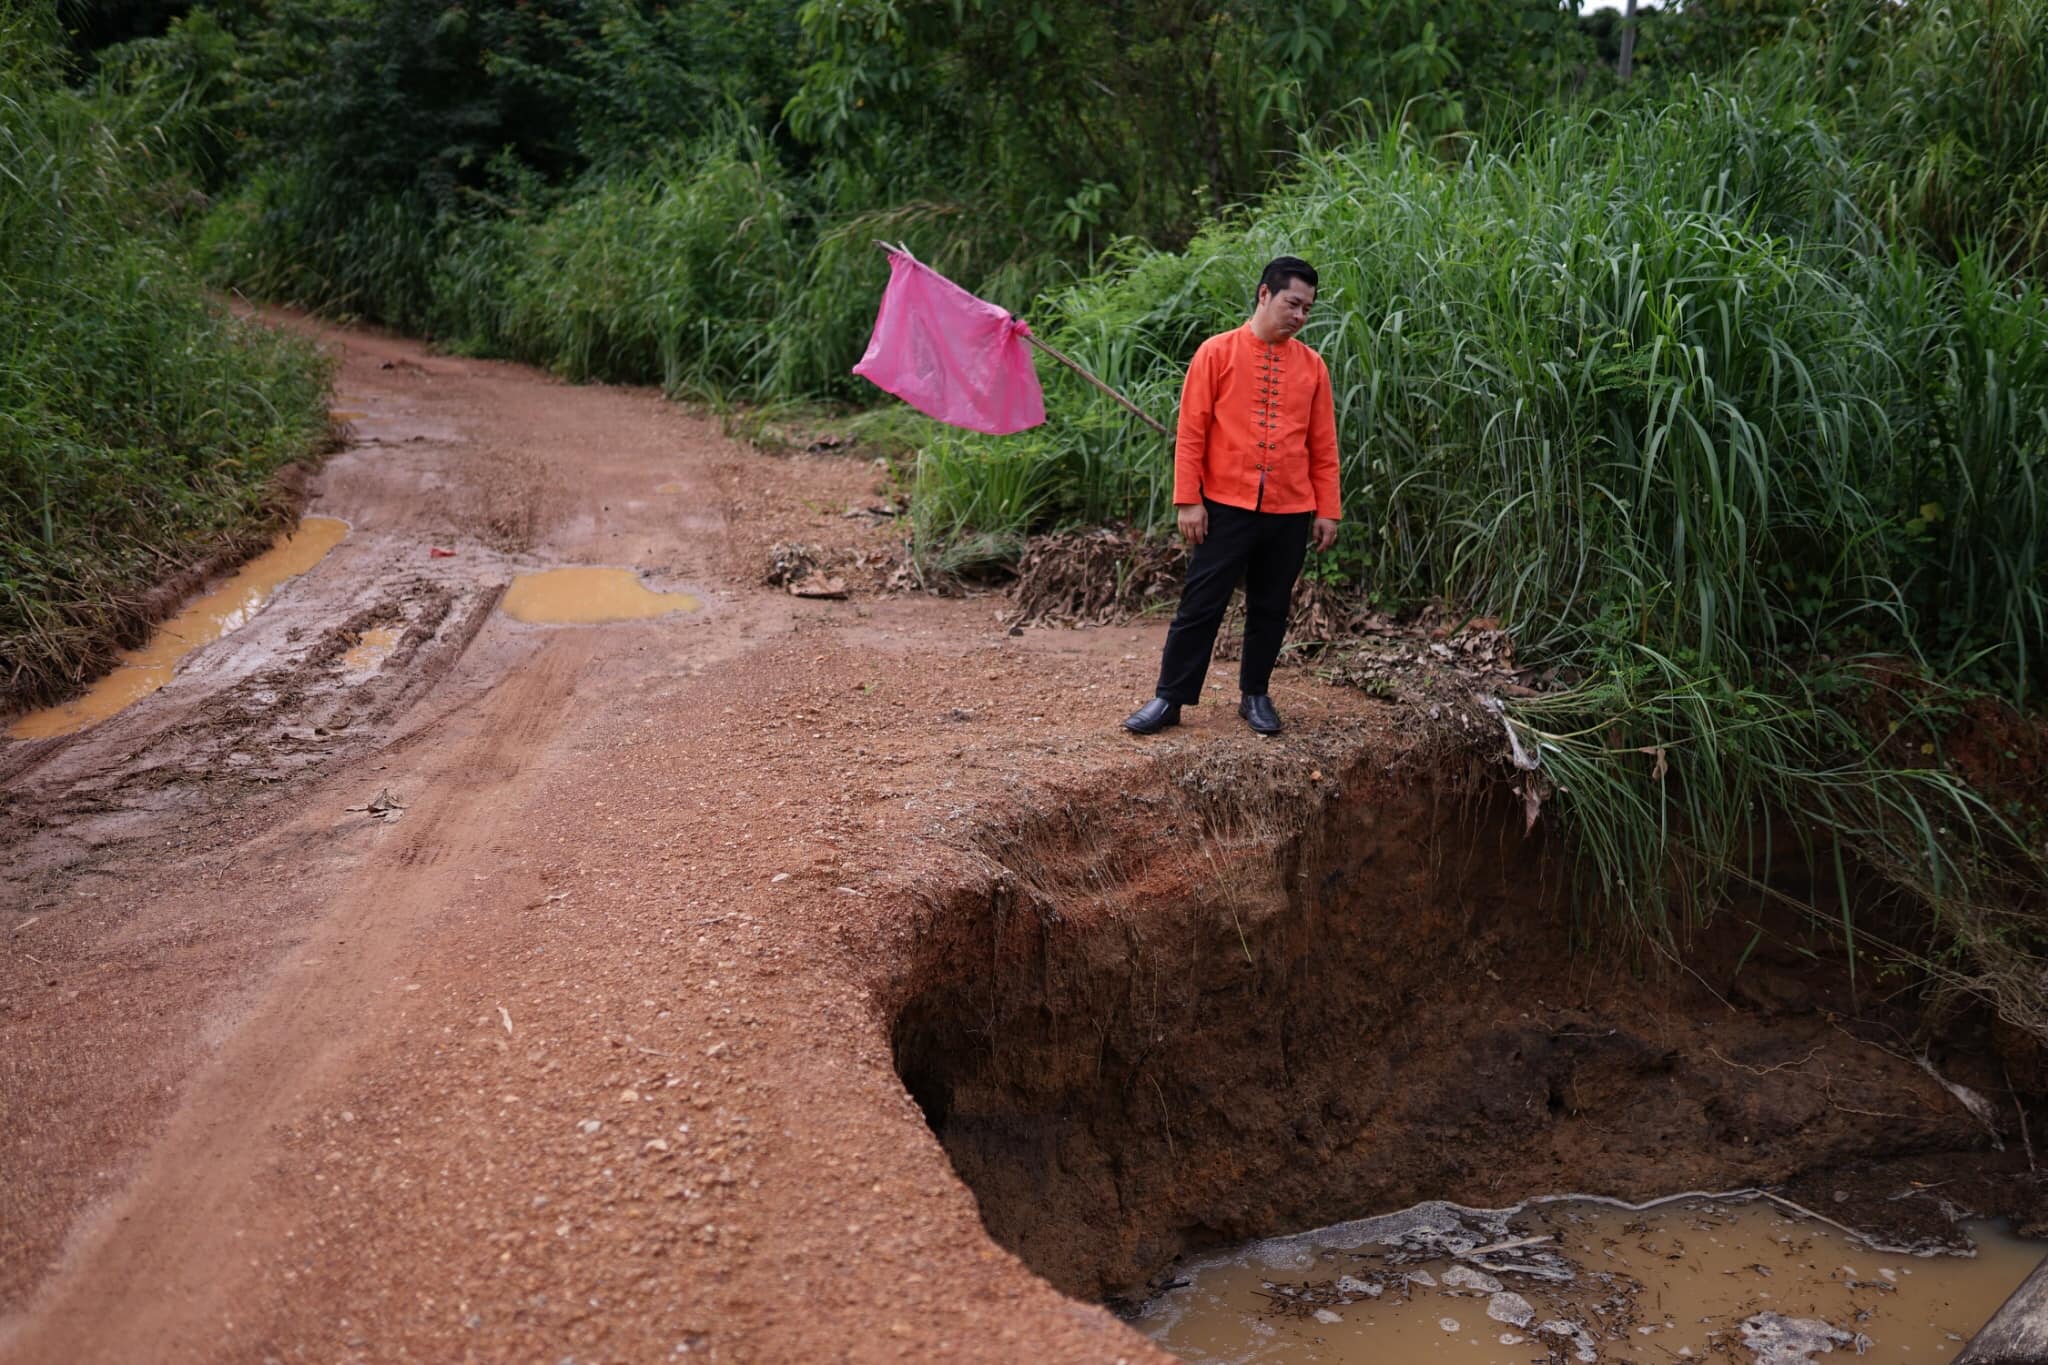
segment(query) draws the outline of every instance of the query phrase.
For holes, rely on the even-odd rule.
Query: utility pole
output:
[[[1617,72],[1619,81],[1626,86],[1632,78],[1633,54],[1636,37],[1636,22],[1637,0],[1626,0],[1620,44]]]

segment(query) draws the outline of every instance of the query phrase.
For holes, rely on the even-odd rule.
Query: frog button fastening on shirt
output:
[[[1263,438],[1253,444],[1261,453],[1259,460],[1259,482],[1253,511],[1262,510],[1267,478],[1271,468],[1271,453],[1279,444],[1274,438],[1278,424],[1275,409],[1281,390],[1281,362],[1272,343],[1262,343],[1262,352],[1257,425]]]

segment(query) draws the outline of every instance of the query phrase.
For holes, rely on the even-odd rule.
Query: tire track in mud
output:
[[[404,575],[393,582],[370,582],[366,599],[334,624],[313,629],[287,622],[296,603],[287,599],[278,622],[258,617],[242,639],[227,637],[194,667],[210,681],[175,680],[173,688],[77,734],[0,748],[0,888],[35,901],[54,868],[59,874],[106,859],[114,846],[147,835],[170,819],[282,794],[298,783],[357,760],[384,741],[384,728],[432,691],[459,665],[503,594],[504,582],[451,583]],[[367,629],[381,624],[401,631],[387,659],[363,670],[351,667],[345,657]],[[319,596],[318,584],[301,589],[301,596]]]

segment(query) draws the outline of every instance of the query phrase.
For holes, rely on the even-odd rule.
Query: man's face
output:
[[[1285,288],[1276,294],[1264,285],[1259,286],[1257,310],[1265,330],[1283,338],[1293,336],[1305,323],[1314,304],[1316,289],[1298,278],[1289,280]]]

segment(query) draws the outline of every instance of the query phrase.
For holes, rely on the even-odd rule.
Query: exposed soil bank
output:
[[[1934,1200],[1889,1200],[1910,1185],[1912,1159],[1938,1156],[1951,1201],[2006,1209],[2031,1198],[2023,1157],[1990,1153],[1986,1131],[1889,1039],[1886,1021],[1851,1020],[1837,959],[1763,950],[1745,964],[1738,1006],[1725,1000],[1733,963],[1703,944],[1700,979],[1570,948],[1571,908],[1556,868],[1491,777],[1408,756],[1296,748],[1162,769],[1163,783],[1040,809],[986,836],[991,875],[938,907],[894,1031],[898,1068],[1000,1241],[1065,1292],[1088,1299],[1136,1296],[1175,1255],[1442,1198],[1484,1206],[1566,1189],[1639,1199],[1679,1189],[1768,1185],[1807,1177],[1828,1209],[1911,1236],[1945,1235],[1952,1221]]]

